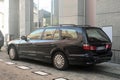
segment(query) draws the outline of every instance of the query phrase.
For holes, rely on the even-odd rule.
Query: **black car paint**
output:
[[[11,45],[14,45],[16,47],[17,51],[20,56],[29,58],[37,60],[39,60],[47,62],[52,62],[52,57],[56,51],[60,51],[64,53],[66,56],[70,64],[93,64],[109,61],[111,58],[112,54],[111,49],[107,51],[108,50],[102,51],[104,52],[100,51],[87,51],[83,50],[82,46],[83,44],[87,44],[90,42],[88,42],[87,38],[88,38],[86,33],[85,30],[88,27],[84,28],[86,27],[71,27],[65,26],[67,27],[54,27],[60,30],[60,28],[64,28],[69,29],[67,28],[74,29],[78,32],[78,37],[78,38],[74,40],[63,40],[62,41],[61,36],[59,40],[42,40],[42,38],[39,40],[32,40],[28,39],[27,41],[25,40],[21,40],[23,39],[13,41],[9,43],[8,48],[8,52]],[[105,45],[107,43],[103,44],[98,44],[96,45],[96,42],[95,44],[96,46]],[[82,34],[82,40],[80,40],[80,38],[79,34]],[[82,33],[79,32],[80,30],[81,28]],[[99,55],[100,54],[103,53],[103,56]],[[94,43],[90,43],[90,44],[94,45]],[[52,27],[47,27],[49,28],[44,28],[47,29]],[[93,27],[92,27],[90,28],[95,28]],[[42,35],[44,33],[43,31]],[[111,42],[108,43],[111,44]],[[104,58],[103,60],[101,59]],[[104,59],[107,58],[109,59]],[[54,28],[53,26],[52,28]],[[97,54],[98,52],[99,54]]]

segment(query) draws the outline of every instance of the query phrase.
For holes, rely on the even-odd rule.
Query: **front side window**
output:
[[[72,29],[62,29],[61,35],[62,39],[66,39],[70,40],[73,39],[77,39],[78,37],[76,30]]]
[[[89,42],[109,42],[109,39],[105,33],[100,29],[94,28],[95,29],[90,28],[88,29],[86,29],[86,30],[88,37]]]
[[[33,31],[32,33],[28,35],[28,38],[32,40],[36,39],[40,39],[42,35],[42,33],[44,29],[40,29],[40,30]]]
[[[55,34],[56,29],[46,29],[45,31],[42,39],[45,40],[53,40],[54,32]]]

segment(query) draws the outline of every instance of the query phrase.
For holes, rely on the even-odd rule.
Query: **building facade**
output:
[[[51,21],[52,25],[61,24],[70,24],[85,25],[102,26],[112,26],[113,28],[113,49],[117,49],[118,50],[120,49],[120,45],[118,44],[120,39],[119,21],[120,17],[120,9],[119,4],[120,6],[120,0],[108,0],[110,1],[104,0],[73,0],[75,1],[69,0],[52,0],[52,8],[51,13],[52,11],[51,17],[52,15]],[[4,34],[5,35],[9,35],[15,38],[21,35],[25,35],[28,34],[39,26],[39,15],[39,11],[37,8],[40,2],[37,2],[38,4],[34,4],[34,0],[0,0],[0,24],[0,28]],[[94,22],[91,22],[92,21]]]
[[[29,34],[30,32],[36,29],[38,25],[35,24],[38,23],[38,10],[39,12],[37,5],[39,4],[35,4],[34,1],[35,0],[0,0],[0,21],[1,25],[0,26],[0,31],[1,29],[5,37],[5,42],[6,42],[12,39],[19,38],[20,36]]]
[[[43,9],[39,10],[39,27],[46,26],[50,26],[51,24],[51,13]]]
[[[54,25],[56,20],[57,23],[55,24],[72,24],[70,23],[80,25],[86,25],[84,24],[88,25],[92,25],[94,26],[96,22],[95,23],[96,17],[96,0],[73,0],[75,1],[69,0],[52,0],[52,9],[54,10],[52,10],[54,22],[53,21]]]
[[[41,17],[41,14],[39,14],[39,0],[0,0],[0,6],[3,11],[3,13],[0,9],[0,21],[2,24],[0,26],[3,26],[0,28],[4,27],[4,29],[2,29],[3,33],[7,40],[4,41],[15,39],[23,35],[27,35],[34,30],[40,27],[39,17]],[[46,25],[50,25],[51,23],[50,24],[51,18],[50,20],[51,14],[52,13],[50,13],[46,11],[46,12],[44,11],[45,16],[46,14],[49,16],[45,17],[47,16],[44,17],[46,18],[42,17],[45,23],[43,24]],[[3,6],[4,9],[3,10],[1,6]]]

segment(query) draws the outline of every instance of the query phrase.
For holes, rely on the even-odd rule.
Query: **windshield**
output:
[[[102,29],[96,28],[90,28],[86,29],[86,30],[88,37],[88,41],[91,42],[110,42],[109,38],[108,37],[103,31]]]

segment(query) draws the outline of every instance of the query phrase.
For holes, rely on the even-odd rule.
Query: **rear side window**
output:
[[[61,38],[64,39],[72,40],[73,39],[77,39],[78,38],[77,31],[73,29],[61,29]]]
[[[88,37],[89,42],[110,42],[109,38],[108,37],[101,29],[97,28],[92,28],[94,29],[90,28],[88,29],[86,29],[86,30]]]

